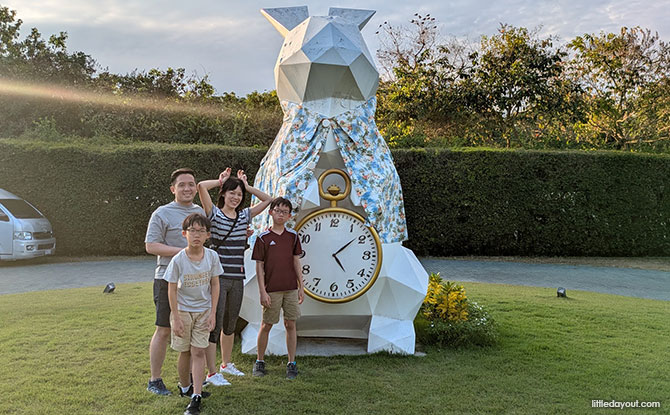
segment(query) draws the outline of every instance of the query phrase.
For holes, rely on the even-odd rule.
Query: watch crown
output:
[[[333,184],[327,188],[328,193],[329,193],[333,196],[337,196],[340,192],[341,188],[340,190],[339,186]]]

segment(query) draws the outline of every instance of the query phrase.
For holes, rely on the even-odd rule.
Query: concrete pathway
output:
[[[58,263],[34,265],[23,265],[19,262],[0,265],[0,294],[5,294],[36,291],[84,287],[91,286],[100,286],[101,291],[107,283],[112,282],[116,284],[124,283],[148,281],[152,280],[156,262],[155,258],[147,257],[140,257],[136,259],[123,258],[118,260],[91,261],[64,263]]]
[[[569,290],[582,290],[670,301],[670,272],[621,268],[565,265],[535,264],[507,262],[458,260],[435,258],[420,258],[421,262],[428,272],[440,272],[444,278],[452,281],[497,283],[557,288],[561,286]],[[18,262],[0,265],[0,294],[94,286],[100,286],[101,291],[108,282],[121,283],[151,281],[156,259],[149,257],[115,259],[114,260],[43,264],[36,265]]]

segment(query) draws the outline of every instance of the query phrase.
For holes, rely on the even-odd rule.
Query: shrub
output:
[[[603,151],[543,151],[476,149],[453,150],[421,149],[395,149],[393,158],[401,180],[409,238],[406,246],[419,255],[443,256],[448,255],[620,256],[670,256],[670,156]]]
[[[592,256],[670,256],[670,156],[606,152],[475,150],[416,150],[394,149],[393,157],[402,185],[409,239],[404,245],[419,255],[537,255]],[[48,120],[38,126],[39,134],[32,140],[0,139],[0,187],[23,197],[38,207],[53,223],[58,241],[58,255],[132,255],[144,252],[143,240],[148,219],[155,208],[174,199],[166,179],[175,168],[189,166],[195,169],[198,179],[213,178],[226,166],[244,169],[252,181],[266,150],[259,148],[230,147],[208,144],[189,145],[181,144],[137,143],[122,145],[123,139],[112,136],[97,136],[85,139],[67,136],[62,140],[45,142],[54,132]]]
[[[489,346],[495,344],[498,338],[494,319],[478,304],[468,300],[463,286],[443,280],[438,273],[431,273],[426,297],[414,322],[418,341],[424,344],[433,344],[452,347],[473,346]]]

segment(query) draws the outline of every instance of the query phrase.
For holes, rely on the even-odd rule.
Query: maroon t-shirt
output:
[[[255,242],[252,256],[252,260],[263,261],[265,274],[265,282],[266,292],[271,292],[295,290],[298,288],[297,277],[294,265],[294,256],[302,254],[302,250],[297,233],[293,229],[286,228],[282,234],[277,234],[269,230],[264,232],[259,235]]]

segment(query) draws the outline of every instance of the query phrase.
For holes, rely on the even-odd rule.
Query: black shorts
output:
[[[243,298],[244,284],[243,279],[223,278],[219,277],[220,287],[219,299],[217,304],[216,321],[215,328],[210,334],[209,343],[218,343],[221,331],[226,335],[234,334]]]
[[[164,327],[170,328],[170,307],[168,295],[168,287],[169,285],[167,281],[163,279],[154,279],[153,291],[154,301],[156,309],[156,317],[155,326]]]

